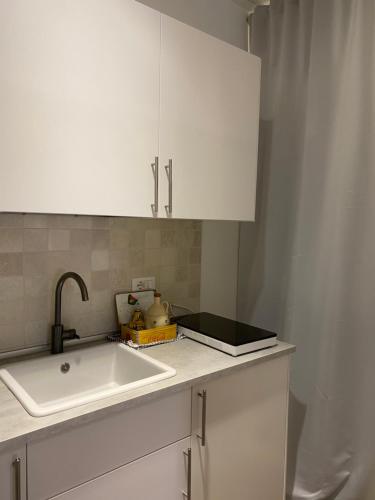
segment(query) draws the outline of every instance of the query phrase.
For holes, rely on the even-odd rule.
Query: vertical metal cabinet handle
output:
[[[14,481],[15,490],[14,488],[15,494],[15,500],[21,500],[21,459],[18,457],[14,460],[13,465],[15,474],[14,475],[15,483]]]
[[[152,213],[153,217],[157,217],[158,215],[158,204],[159,204],[158,200],[159,192],[159,159],[156,155],[154,162],[151,165],[152,170],[154,178],[154,202],[151,206]]]
[[[188,450],[183,452],[185,456],[186,456],[188,461],[187,468],[187,491],[183,492],[183,496],[188,500],[191,500],[191,485],[192,481],[191,480],[192,476],[191,469],[192,469],[191,464],[191,459],[192,461],[191,454],[191,448],[188,448]]]
[[[198,392],[198,396],[202,398],[202,426],[201,435],[197,434],[197,436],[201,441],[201,446],[205,446],[206,444],[206,414],[207,398],[207,394],[206,390],[202,390],[202,392]]]
[[[172,205],[173,185],[172,164],[172,159],[169,159],[168,163],[165,167],[166,172],[168,180],[168,205],[165,205],[165,207],[166,213],[168,218],[172,217]]]

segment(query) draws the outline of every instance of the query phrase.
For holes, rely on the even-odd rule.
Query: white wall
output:
[[[205,221],[202,226],[202,265],[201,288],[201,310],[207,311],[235,319],[236,315],[237,291],[238,245],[239,224],[235,222],[212,222]],[[247,11],[231,0],[139,0],[143,3],[179,20],[243,49],[247,49]]]
[[[224,221],[204,221],[202,224],[202,246],[201,269],[201,310],[224,316],[231,319],[236,319],[238,258],[239,224],[237,223]]]

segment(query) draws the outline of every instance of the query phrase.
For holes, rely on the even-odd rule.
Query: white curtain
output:
[[[292,362],[287,495],[295,500],[304,499],[375,500],[375,312],[375,0],[273,0],[270,7],[257,7],[251,22],[251,50],[262,58],[262,88],[257,220],[255,224],[242,224],[241,230],[238,316],[240,320],[277,331],[284,340],[296,344],[297,350]]]

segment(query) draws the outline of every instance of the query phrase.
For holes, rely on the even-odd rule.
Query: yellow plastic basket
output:
[[[152,328],[139,331],[131,329],[126,325],[121,325],[121,337],[124,339],[131,339],[135,344],[142,345],[158,342],[176,339],[177,335],[177,324],[171,324],[165,326]]]

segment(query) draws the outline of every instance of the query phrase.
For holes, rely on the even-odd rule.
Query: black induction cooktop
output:
[[[249,352],[253,350],[250,345],[256,343],[261,348],[263,340],[265,346],[275,345],[277,336],[276,333],[240,322],[235,321],[206,312],[193,314],[184,316],[177,319],[177,324],[184,329],[183,333],[188,336],[197,340],[211,345],[220,349],[219,345],[224,345],[238,347],[248,345],[251,347],[241,352]],[[203,341],[204,337],[218,341],[216,345]],[[201,336],[190,335],[189,331],[195,332]]]

